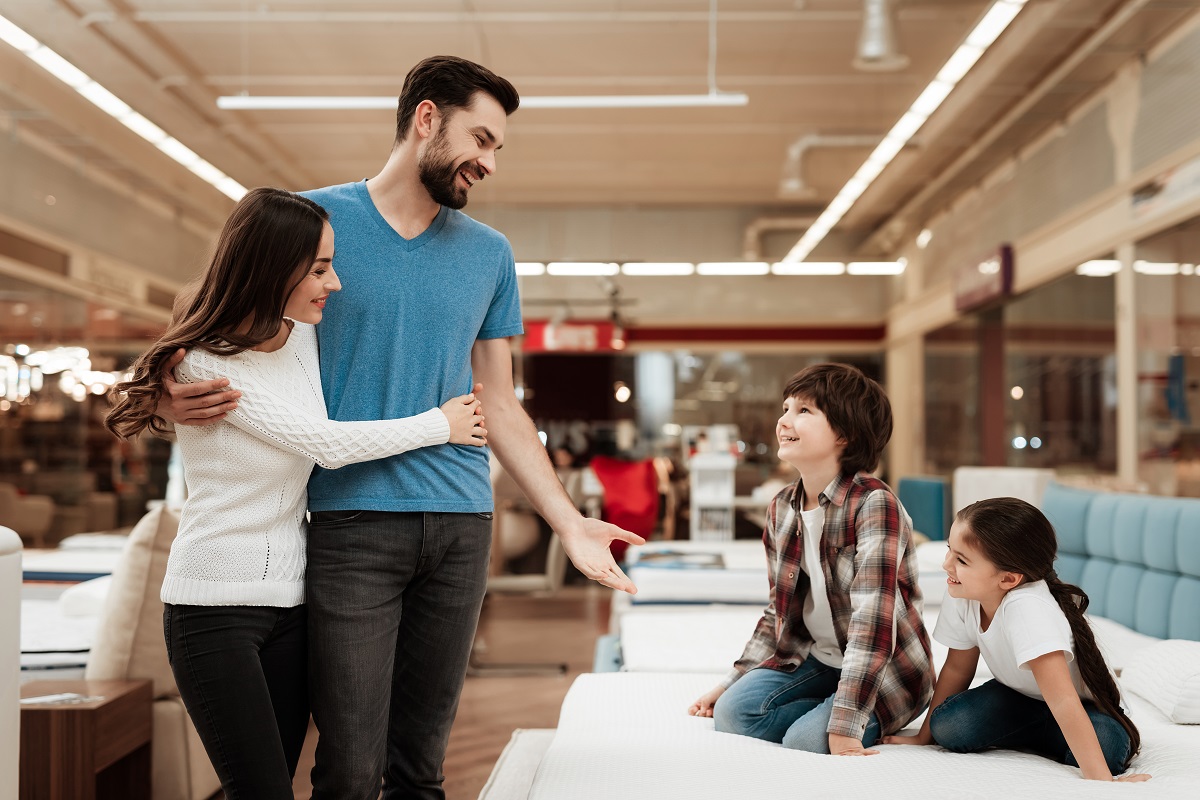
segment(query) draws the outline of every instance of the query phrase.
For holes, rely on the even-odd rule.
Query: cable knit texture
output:
[[[177,537],[172,546],[161,596],[165,603],[199,605],[254,605],[289,607],[304,603],[305,535],[308,480],[314,464],[330,469],[402,453],[415,448],[448,442],[450,424],[438,408],[405,419],[355,422],[329,421],[321,389],[315,327],[297,322],[283,347],[273,352],[248,351],[224,358],[199,349],[190,351],[175,371],[178,381],[199,382],[225,377],[242,395],[237,409],[216,425],[200,427],[177,426],[188,493]]]

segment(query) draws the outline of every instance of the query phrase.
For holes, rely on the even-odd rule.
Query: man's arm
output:
[[[213,424],[224,419],[227,414],[237,408],[237,400],[243,393],[229,387],[229,380],[224,378],[193,383],[176,382],[174,370],[187,353],[182,348],[164,364],[163,384],[164,390],[156,409],[156,415],[175,425],[202,426]]]
[[[475,381],[487,387],[478,394],[488,419],[489,443],[503,466],[507,469],[538,512],[559,536],[569,557],[585,576],[606,586],[635,594],[637,589],[615,562],[609,549],[610,541],[620,540],[637,545],[644,544],[644,538],[603,521],[584,517],[572,503],[558,479],[532,422],[516,399],[513,385],[511,348],[507,339],[478,339],[472,349],[472,367]]]

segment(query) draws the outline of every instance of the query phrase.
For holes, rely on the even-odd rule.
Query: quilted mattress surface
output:
[[[785,797],[985,798],[1043,797],[1050,798],[1196,798],[1200,779],[1200,726],[1173,725],[1149,705],[1133,697],[1134,716],[1143,736],[1143,753],[1134,761],[1134,769],[1155,775],[1147,784],[1109,784],[1082,780],[1077,770],[1031,755],[1007,750],[968,755],[951,754],[934,747],[880,746],[879,756],[841,758],[784,750],[781,746],[748,738],[714,732],[712,720],[687,716],[686,706],[715,683],[720,675],[608,673],[580,675],[564,700],[556,736],[539,767],[530,795],[531,800],[602,800],[638,798],[708,800]]]

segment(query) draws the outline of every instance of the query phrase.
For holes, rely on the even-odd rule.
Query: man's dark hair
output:
[[[433,56],[422,61],[412,68],[406,77],[399,99],[397,114],[396,142],[404,141],[418,105],[425,100],[431,100],[446,117],[456,110],[470,107],[476,92],[483,92],[491,96],[504,108],[506,115],[511,115],[519,106],[520,98],[512,84],[479,64],[453,56]]]
[[[847,443],[841,457],[842,473],[872,471],[877,467],[882,452],[892,435],[893,421],[890,403],[882,387],[856,367],[837,362],[810,366],[793,376],[784,390],[784,398],[802,398],[814,404],[826,417],[834,433]]]

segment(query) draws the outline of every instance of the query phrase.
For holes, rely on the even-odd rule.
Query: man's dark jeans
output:
[[[164,607],[164,630],[169,660],[183,701],[229,800],[292,800],[292,781],[309,723],[308,692],[306,682],[306,618],[304,605],[295,608],[170,605]]]
[[[308,532],[307,596],[309,619],[310,694],[319,736],[312,778],[314,800],[376,800],[382,775],[385,799],[443,800],[443,761],[467,667],[486,583],[491,538],[491,514],[351,511],[313,512]]]

